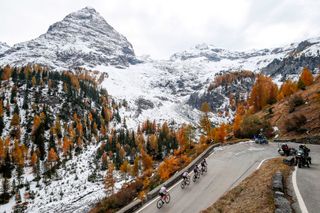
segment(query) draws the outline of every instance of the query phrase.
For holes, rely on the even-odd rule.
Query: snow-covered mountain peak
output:
[[[68,15],[61,21],[54,24],[50,26],[47,33],[50,33],[56,31],[60,31],[62,27],[66,27],[69,25],[76,25],[72,27],[78,26],[77,27],[79,28],[84,27],[89,28],[92,30],[99,30],[103,33],[107,33],[110,31],[113,33],[117,34],[117,36],[121,37],[121,35],[114,30],[97,11],[93,8],[89,7],[86,7],[82,9],[75,12],[73,12]],[[66,30],[72,30],[67,28]]]
[[[0,53],[0,65],[8,64],[17,65],[23,65],[29,63],[36,63],[60,69],[70,69],[81,66],[88,67],[93,67],[99,65],[125,67],[139,62],[136,58],[132,46],[124,36],[119,33],[110,25],[104,19],[94,8],[86,7],[78,11],[69,14],[61,21],[57,22],[50,26],[47,32],[35,39],[15,45],[3,54]]]

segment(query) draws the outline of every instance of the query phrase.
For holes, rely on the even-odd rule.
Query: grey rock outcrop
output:
[[[222,107],[224,103],[228,103],[223,107],[227,107],[229,106],[228,101],[231,94],[236,100],[244,100],[247,94],[251,89],[254,83],[255,79],[254,74],[252,77],[240,78],[236,80],[230,84],[225,84],[221,86],[211,89],[213,90],[202,92],[195,92],[191,94],[187,102],[189,105],[195,108],[200,109],[202,104],[205,102],[207,102],[212,110],[215,112]]]
[[[279,74],[281,77],[281,81],[285,81],[287,79],[291,77],[289,76],[299,75],[300,72],[303,67],[307,67],[314,72],[315,69],[319,67],[320,61],[320,55],[316,56],[309,56],[301,55],[300,57],[296,57],[290,56],[285,58],[281,60],[277,59],[275,59],[268,65],[264,68],[262,70],[263,73],[267,75],[273,77],[277,77]]]
[[[279,171],[273,175],[272,182],[272,189],[274,193],[274,202],[276,209],[275,208],[275,213],[292,213],[291,203],[289,201],[285,196],[285,192],[283,182],[283,176],[281,172]]]

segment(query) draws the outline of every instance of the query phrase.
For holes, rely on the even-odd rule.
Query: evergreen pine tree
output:
[[[12,172],[13,167],[11,159],[11,157],[8,150],[6,150],[6,153],[4,161],[3,170],[3,177],[6,178],[11,178],[12,176],[11,172]]]

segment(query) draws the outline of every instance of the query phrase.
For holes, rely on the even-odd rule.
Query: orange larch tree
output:
[[[150,169],[152,169],[153,165],[153,161],[151,157],[142,149],[140,150],[142,162],[144,171],[146,171]]]
[[[273,82],[271,78],[263,75],[258,75],[258,76],[250,94],[249,103],[253,108],[254,112],[256,112],[260,110],[265,106],[268,104],[272,104],[276,102],[278,93],[278,89],[277,85]]]
[[[158,173],[161,179],[163,180],[167,180],[170,176],[171,175],[179,169],[179,161],[175,156],[172,156],[165,158],[163,162],[160,165],[158,169]]]
[[[304,67],[301,73],[299,80],[300,81],[302,82],[304,86],[309,86],[313,84],[314,79],[312,74],[310,70],[306,67]]]
[[[59,159],[57,154],[53,148],[51,148],[48,154],[48,161],[50,165],[50,169],[51,169],[55,162],[59,161],[57,160]]]
[[[292,80],[288,80],[286,81],[281,85],[277,99],[280,100],[281,100],[286,97],[288,97],[295,93],[298,89],[297,84],[291,81]]]

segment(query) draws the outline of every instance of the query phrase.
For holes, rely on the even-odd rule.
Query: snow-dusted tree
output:
[[[56,152],[53,148],[51,148],[48,154],[48,161],[50,166],[50,170],[58,160],[59,158]]]

